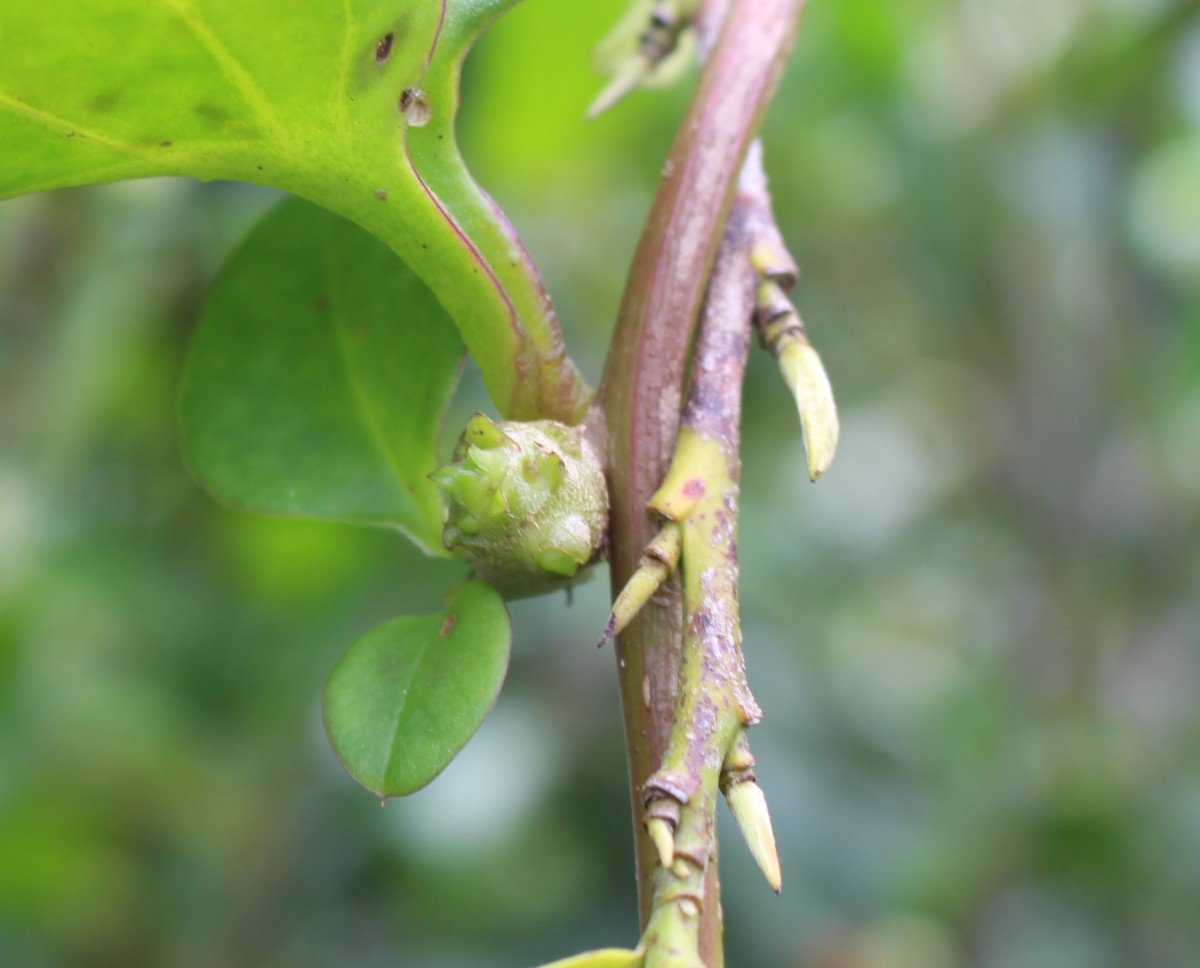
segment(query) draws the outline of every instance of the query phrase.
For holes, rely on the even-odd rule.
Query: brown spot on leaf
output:
[[[444,638],[451,634],[457,622],[457,614],[451,613],[446,616],[439,631],[439,637]]]
[[[388,192],[383,189],[376,189],[373,193],[375,198],[380,201],[387,201],[388,197]]]
[[[326,295],[319,295],[316,299],[314,304],[317,311],[323,313],[328,309],[329,303],[329,299]]]

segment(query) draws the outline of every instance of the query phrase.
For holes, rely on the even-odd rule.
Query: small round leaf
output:
[[[432,781],[475,733],[494,704],[506,674],[511,644],[511,624],[502,597],[485,582],[472,581],[454,591],[444,611],[431,615],[399,618],[379,626],[352,644],[329,677],[324,694],[325,726],[336,753],[355,780],[380,797],[408,795]]]

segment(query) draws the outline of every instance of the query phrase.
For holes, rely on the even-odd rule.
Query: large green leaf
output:
[[[258,512],[398,526],[429,552],[444,553],[441,540],[443,507],[439,489],[428,478],[437,466],[436,446],[441,415],[457,381],[464,348],[441,307],[425,285],[382,243],[344,219],[299,200],[288,201],[266,217],[230,260],[213,291],[194,340],[185,376],[181,410],[185,452],[197,476],[220,498]]]
[[[507,670],[512,630],[502,597],[486,583],[473,581],[461,586],[452,596],[445,610],[433,615],[397,619],[380,626],[353,644],[332,672],[324,692],[326,728],[335,751],[355,780],[381,797],[411,794],[435,778],[474,734],[495,702]]]
[[[536,273],[503,217],[470,178],[455,145],[454,128],[461,63],[482,26],[517,0],[119,0],[5,0],[0,6],[0,197],[59,187],[158,175],[245,180],[282,188],[337,212],[382,238],[432,288],[462,331],[499,409],[511,417],[554,416],[574,421],[585,403],[585,388],[563,353],[557,325]]]

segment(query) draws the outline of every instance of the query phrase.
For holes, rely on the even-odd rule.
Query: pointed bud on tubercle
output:
[[[450,495],[454,504],[461,507],[475,520],[494,516],[497,510],[497,504],[503,505],[503,498],[497,497],[501,481],[494,480],[482,469],[464,461],[442,467],[429,477]],[[467,523],[465,518],[458,522],[459,530],[473,534],[479,529]]]
[[[726,799],[732,813],[756,863],[764,875],[769,885],[776,894],[780,894],[782,887],[782,875],[777,849],[765,796],[757,783],[751,780],[734,784],[726,790]]]
[[[467,513],[462,513],[457,520],[459,534],[458,539],[460,543],[464,540],[464,536],[473,536],[478,534],[482,529],[482,522],[477,518]]]
[[[471,444],[485,450],[495,449],[514,442],[499,428],[497,424],[481,412],[476,412],[468,421],[464,433],[465,439]]]
[[[588,108],[586,115],[587,121],[593,121],[619,103],[640,86],[645,77],[651,72],[652,64],[638,53],[616,73]]]

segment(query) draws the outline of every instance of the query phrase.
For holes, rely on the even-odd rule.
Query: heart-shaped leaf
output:
[[[439,422],[458,377],[464,348],[446,314],[427,287],[380,241],[334,214],[296,199],[269,213],[230,260],[215,287],[195,336],[185,376],[181,410],[185,452],[197,476],[220,498],[257,512],[397,526],[430,553],[444,554],[441,539],[443,507],[439,490],[428,478],[437,466],[436,448]]]
[[[332,671],[324,692],[325,725],[335,751],[355,780],[382,798],[410,794],[431,782],[475,733],[495,702],[507,670],[512,630],[502,597],[486,583],[473,581],[458,588],[444,611],[432,615],[400,618],[381,625],[354,643]]]
[[[639,968],[643,964],[644,954],[639,950],[605,949],[585,953],[542,966],[540,968]]]
[[[245,180],[281,188],[339,213],[382,239],[433,289],[465,336],[496,405],[514,420],[543,416],[575,422],[587,404],[587,390],[562,350],[561,335],[537,273],[503,216],[470,177],[456,147],[454,129],[461,62],[483,26],[517,0],[92,0],[13,0],[0,5],[0,198],[52,188],[158,175]]]

